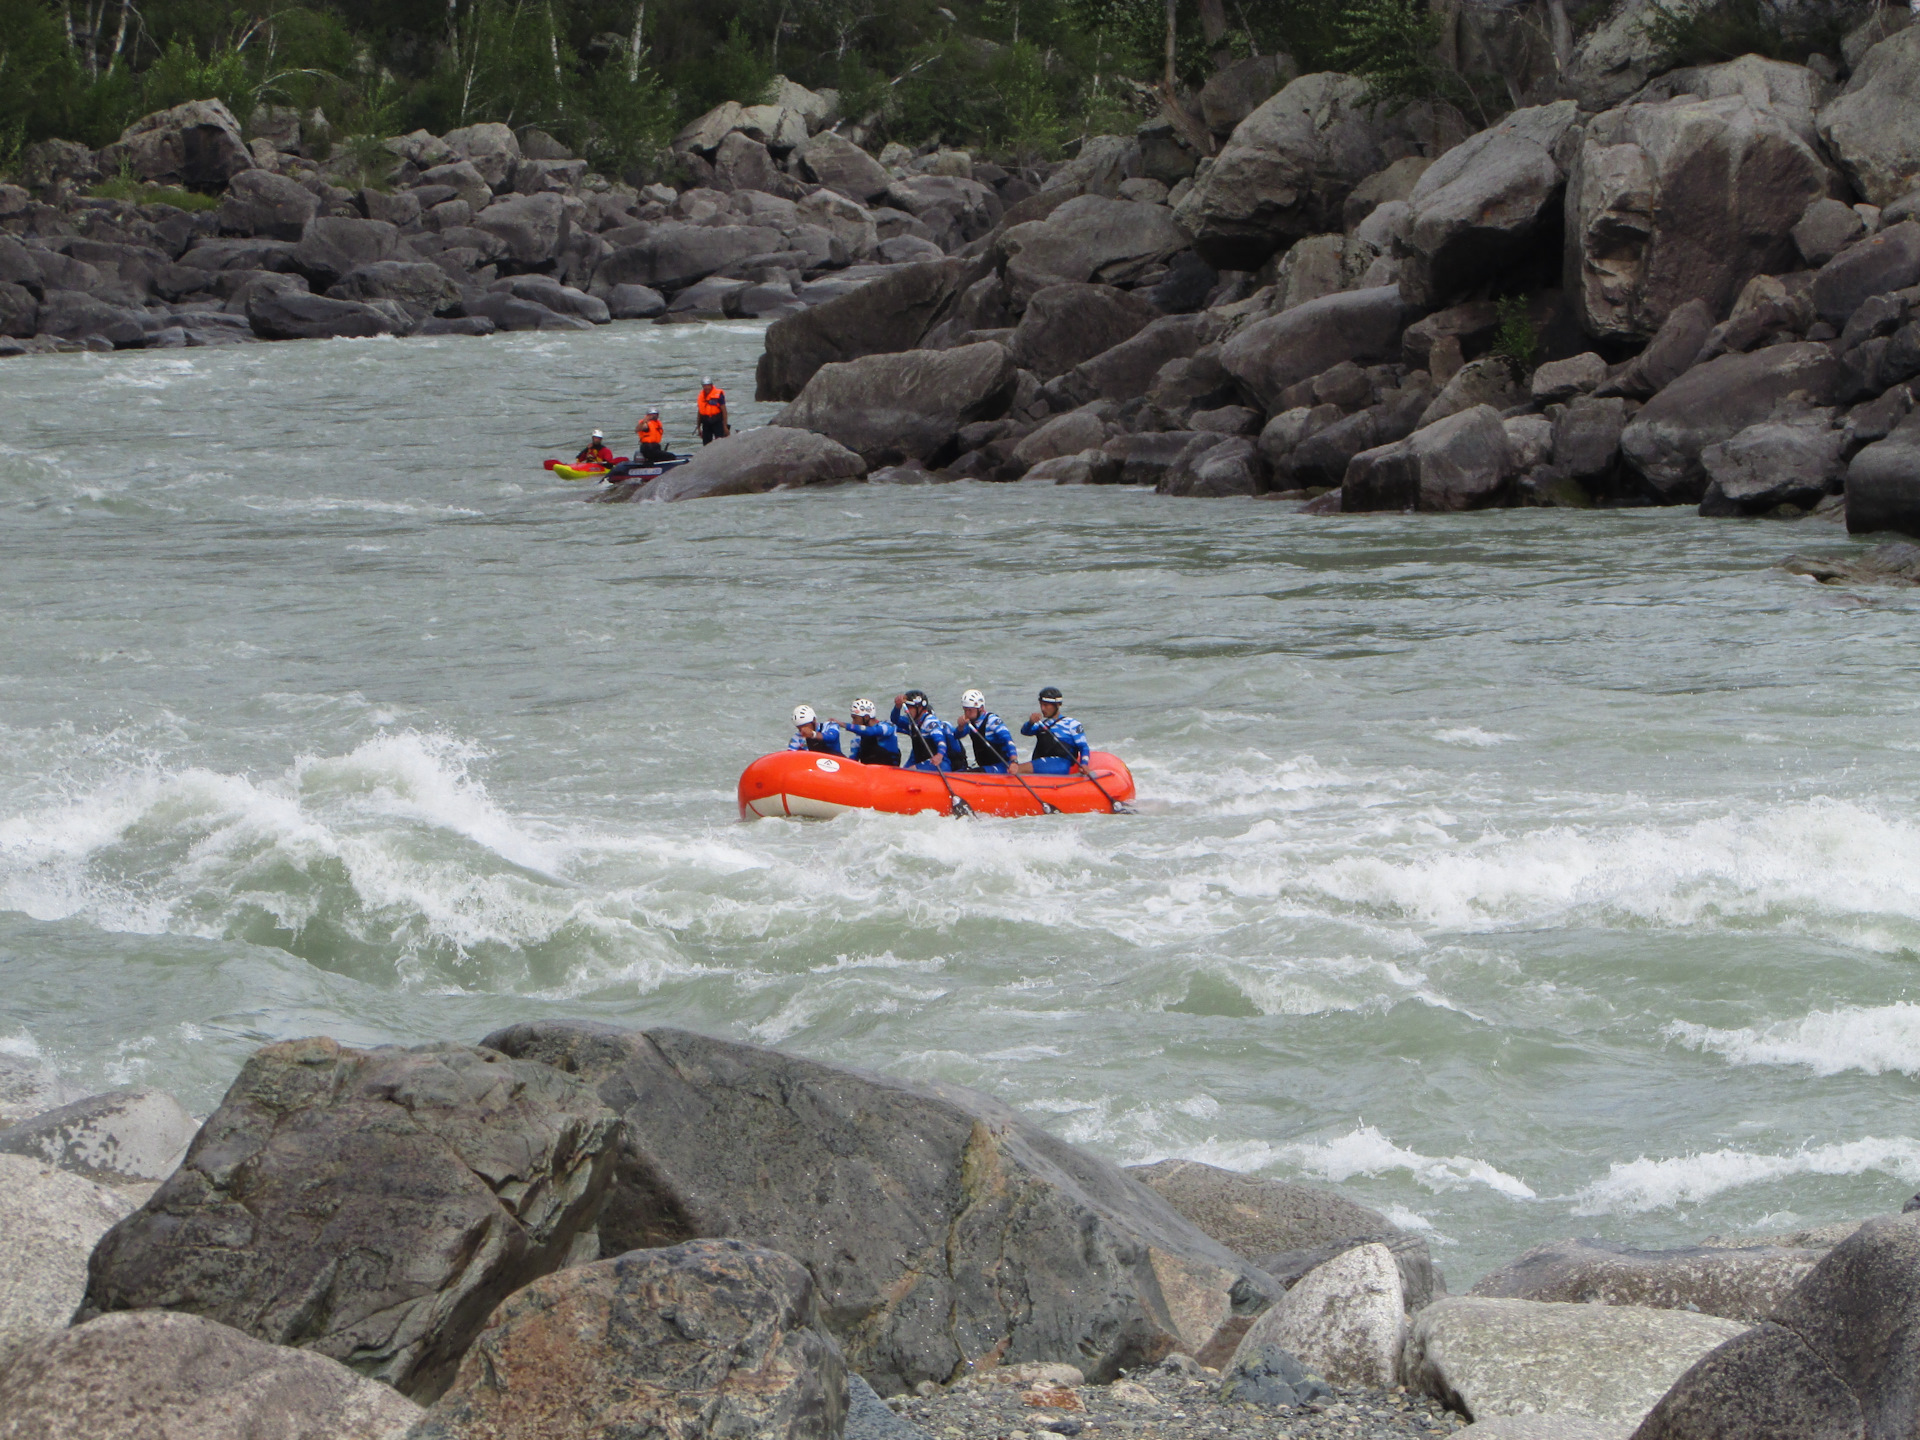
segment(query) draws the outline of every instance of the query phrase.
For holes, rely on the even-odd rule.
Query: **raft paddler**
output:
[[[588,443],[576,456],[575,465],[588,465],[611,466],[614,462],[613,453],[606,444],[603,432],[595,428]]]
[[[892,723],[909,744],[903,755],[903,763],[909,768],[933,771],[952,770],[953,731],[935,715],[924,691],[915,688],[895,697]]]
[[[821,721],[812,706],[800,704],[792,711],[795,733],[790,739],[787,748],[792,751],[812,751],[844,758],[841,743],[840,729],[831,721]]]
[[[730,434],[726,395],[723,389],[716,385],[712,376],[703,377],[697,400],[697,410],[699,435],[703,445]]]
[[[878,718],[876,704],[870,699],[861,698],[853,702],[844,729],[858,740],[852,758],[862,764],[899,767],[902,759],[898,731],[894,725]]]
[[[1048,685],[1038,693],[1039,708],[1021,728],[1021,734],[1036,738],[1030,761],[1016,767],[1018,773],[1065,775],[1090,766],[1091,749],[1079,721],[1061,714],[1064,698],[1058,687]]]
[[[961,721],[953,727],[952,759],[956,770],[970,770],[985,773],[1005,774],[1017,761],[1017,750],[1012,733],[998,715],[986,709],[986,697],[979,689],[969,689],[961,697]]]
[[[650,408],[636,427],[636,435],[640,459],[653,464],[671,457],[664,444],[664,429],[658,408]]]

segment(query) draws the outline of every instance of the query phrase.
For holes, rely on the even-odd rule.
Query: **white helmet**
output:
[[[852,717],[874,717],[877,713],[875,702],[870,699],[861,698],[852,702],[849,712]]]
[[[599,429],[593,430],[591,438],[597,440],[604,439],[604,433]]]
[[[963,709],[968,708],[977,708],[984,709],[987,702],[983,692],[977,689],[969,689],[963,693],[960,703]]]
[[[793,709],[793,723],[797,727],[817,722],[816,712],[810,705],[800,704]]]

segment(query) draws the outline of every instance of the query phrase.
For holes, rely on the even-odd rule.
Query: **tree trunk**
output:
[[[1163,84],[1169,105],[1173,104],[1176,84],[1177,14],[1177,0],[1165,0],[1165,15],[1164,75]]]
[[[1550,0],[1548,5],[1551,40],[1557,70],[1563,72],[1570,60],[1574,44],[1573,28],[1563,0]]]
[[[122,52],[126,36],[130,4],[130,0],[121,0],[120,13],[114,43],[107,63],[107,76],[112,75]]]
[[[1199,0],[1199,15],[1204,39],[1210,50],[1210,56],[1216,68],[1222,68],[1231,62],[1231,52],[1223,42],[1229,28],[1224,0]]]
[[[782,0],[774,25],[770,56],[770,65],[775,74],[779,74],[779,51],[781,37],[785,27],[788,8],[787,0]]]
[[[549,44],[553,77],[557,88],[562,84],[561,67],[557,41],[557,36],[551,0],[549,0],[544,9],[549,33]]]
[[[642,37],[646,8],[646,0],[639,0],[630,39],[627,71],[629,83],[637,83],[643,49]]]

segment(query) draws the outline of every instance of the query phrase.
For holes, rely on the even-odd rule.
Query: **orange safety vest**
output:
[[[662,443],[664,433],[662,424],[657,418],[649,417],[642,420],[636,428],[637,438],[642,445]]]
[[[698,399],[698,414],[702,417],[716,417],[723,412],[725,404],[725,391],[717,387],[702,387]]]

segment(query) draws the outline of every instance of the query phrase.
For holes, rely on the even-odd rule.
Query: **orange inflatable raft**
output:
[[[815,752],[784,751],[759,757],[744,769],[737,788],[741,818],[780,817],[828,818],[855,808],[893,813],[981,814],[1010,817],[1051,813],[1102,813],[1124,807],[1136,795],[1133,779],[1125,764],[1110,753],[1093,751],[1089,775],[1005,775],[970,772],[944,774],[885,766],[872,766]]]

